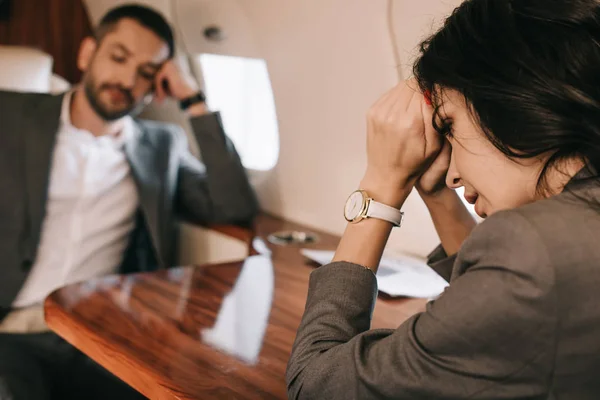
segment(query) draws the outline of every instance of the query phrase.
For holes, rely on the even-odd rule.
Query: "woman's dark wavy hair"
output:
[[[538,187],[543,186],[547,170],[561,160],[577,157],[585,159],[591,175],[587,178],[599,180],[600,164],[600,0],[467,0],[450,15],[441,29],[421,44],[421,54],[414,67],[414,74],[422,90],[432,91],[434,107],[434,125],[441,134],[447,133],[448,123],[440,113],[441,102],[440,89],[455,89],[462,94],[488,139],[507,156],[518,159],[530,158],[545,154],[551,155],[540,175]]]

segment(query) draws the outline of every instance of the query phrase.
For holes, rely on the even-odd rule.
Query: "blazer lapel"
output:
[[[28,223],[28,257],[33,261],[35,256],[40,237],[41,226],[45,215],[52,158],[59,126],[63,95],[57,96],[45,96],[35,97],[27,107],[24,116],[23,129],[25,152],[24,151],[26,183],[26,196]]]
[[[126,143],[125,150],[139,194],[141,207],[143,213],[154,244],[156,248],[159,264],[163,264],[162,244],[160,232],[160,216],[161,182],[160,178],[161,174],[160,162],[156,158],[157,152],[147,133],[140,129],[139,125],[135,123],[135,130],[134,138]]]

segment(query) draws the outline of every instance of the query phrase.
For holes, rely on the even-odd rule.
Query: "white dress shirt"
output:
[[[47,205],[36,260],[24,285],[13,303],[14,308],[26,307],[42,302],[49,293],[62,286],[115,272],[122,261],[135,221],[135,214],[138,204],[138,194],[124,150],[125,143],[135,135],[134,121],[128,116],[114,123],[116,134],[97,137],[87,131],[75,128],[71,123],[70,113],[71,93],[64,96],[59,129],[51,166]]]

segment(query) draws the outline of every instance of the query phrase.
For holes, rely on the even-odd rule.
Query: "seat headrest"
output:
[[[0,89],[27,92],[49,92],[51,88],[50,84],[51,80],[53,64],[53,59],[50,55],[38,50],[30,48],[17,46],[0,46]]]

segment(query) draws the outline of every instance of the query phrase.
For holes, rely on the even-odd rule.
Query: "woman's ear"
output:
[[[78,55],[77,61],[77,65],[80,70],[84,72],[88,69],[94,54],[97,48],[97,42],[94,38],[90,37],[86,37],[81,43]]]

